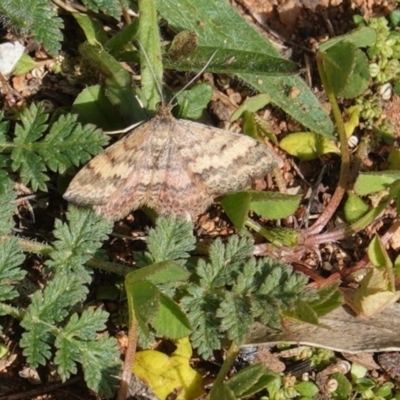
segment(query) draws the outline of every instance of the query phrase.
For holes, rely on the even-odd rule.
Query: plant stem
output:
[[[132,272],[132,268],[120,264],[114,263],[101,259],[95,257],[87,262],[87,265],[92,268],[97,268],[101,270],[118,274],[124,276],[130,272]],[[37,254],[43,256],[49,256],[53,250],[53,247],[47,244],[37,242],[32,240],[18,238],[18,244],[23,251],[30,253]],[[0,238],[0,243],[15,237],[15,236],[2,235]]]
[[[306,246],[314,246],[323,243],[335,241],[343,239],[346,237],[358,232],[362,230],[371,223],[379,217],[379,216],[391,202],[398,194],[400,190],[400,182],[396,182],[392,187],[388,196],[385,201],[381,203],[375,208],[371,210],[366,214],[358,220],[352,224],[321,235],[314,235],[306,237],[303,244]]]
[[[214,382],[213,387],[210,392],[207,398],[211,398],[212,397],[212,393],[218,391],[220,386],[222,385],[225,378],[225,377],[231,369],[233,364],[234,363],[239,352],[239,347],[236,343],[232,342],[230,347],[228,350],[227,355],[223,364]]]
[[[341,156],[341,167],[338,185],[328,205],[312,226],[302,232],[302,236],[306,238],[311,235],[315,235],[321,232],[335,213],[345,193],[349,176],[350,164],[350,157],[344,123],[342,118],[341,113],[332,88],[324,69],[324,57],[323,53],[319,52],[317,54],[317,62],[319,73],[329,101],[332,107],[332,111],[336,124],[340,142]]]

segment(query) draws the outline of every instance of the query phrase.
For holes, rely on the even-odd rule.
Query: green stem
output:
[[[109,262],[105,260],[94,257],[86,263],[90,268],[95,268],[125,276],[130,272],[132,272],[132,268],[115,263]],[[18,244],[21,249],[26,252],[36,254],[43,256],[49,256],[53,250],[53,247],[49,245],[26,239],[18,238]],[[16,236],[2,235],[4,236],[0,236],[0,243]]]
[[[340,109],[336,100],[335,95],[324,69],[324,54],[318,51],[317,56],[317,63],[320,76],[327,96],[332,108],[332,112],[335,120],[340,142],[341,158],[341,167],[339,180],[338,184],[329,204],[311,228],[305,230],[301,235],[305,237],[318,234],[323,230],[336,211],[345,193],[349,177],[350,163],[350,157],[347,138],[345,128]]]
[[[264,237],[272,243],[274,243],[274,239],[275,239],[274,235],[269,231],[254,221],[250,218],[246,218],[245,225],[246,226],[252,229]]]
[[[228,350],[227,355],[223,364],[214,382],[213,387],[210,392],[207,398],[209,398],[213,397],[213,392],[218,392],[219,388],[223,383],[224,379],[231,369],[236,359],[239,352],[239,347],[236,343],[232,342],[230,347]]]

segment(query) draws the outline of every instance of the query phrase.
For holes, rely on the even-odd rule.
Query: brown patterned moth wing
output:
[[[153,167],[153,176],[151,184],[148,188],[145,204],[156,210],[159,214],[168,215],[174,215],[189,220],[193,219],[204,211],[212,203],[213,199],[203,182],[195,177],[187,166],[186,160],[181,157],[174,140],[175,132],[172,127],[168,138]]]
[[[180,155],[195,178],[203,182],[211,196],[214,197],[251,187],[251,181],[256,178],[261,178],[273,170],[277,164],[276,156],[265,146],[250,137],[216,128],[185,120],[176,120],[174,128],[174,139]]]
[[[124,217],[133,209],[139,208],[143,204],[145,193],[145,186],[150,180],[148,165],[152,163],[149,138],[149,131],[146,126],[149,122],[140,126],[109,147],[105,151],[94,158],[84,167],[78,173],[72,180],[63,197],[70,202],[81,205],[93,205],[97,213],[110,220],[117,220]],[[127,199],[125,193],[129,190],[131,198]]]

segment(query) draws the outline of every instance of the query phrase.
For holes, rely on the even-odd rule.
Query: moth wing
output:
[[[177,120],[175,125],[174,134],[175,144],[180,155],[185,161],[192,174],[207,187],[209,193],[214,197],[250,187],[252,179],[263,177],[277,165],[276,156],[265,146],[250,137],[186,120]]]
[[[82,168],[72,180],[63,197],[70,202],[82,205],[100,205],[106,203],[110,198],[124,183],[133,172],[149,162],[146,158],[149,154],[148,150],[149,144],[149,132],[146,128],[147,123],[145,123],[109,147],[102,153],[93,158],[87,165]]]
[[[208,205],[212,203],[213,197],[209,194],[206,186],[198,179],[193,174],[187,166],[187,161],[182,158],[177,148],[173,139],[176,131],[171,131],[168,139],[162,150],[159,154],[154,164],[151,182],[147,189],[145,200],[145,204],[154,209],[160,214],[179,216],[186,219],[194,218],[199,214],[205,211]]]

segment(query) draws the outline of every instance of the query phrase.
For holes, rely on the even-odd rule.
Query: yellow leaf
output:
[[[299,158],[299,159],[307,161],[315,159],[324,154],[333,153],[340,154],[340,152],[336,145],[333,141],[320,136],[312,132],[297,132],[288,135],[279,142],[280,147],[289,154]]]
[[[135,362],[132,369],[133,373],[148,385],[158,397],[160,400],[164,400],[169,394],[175,391],[178,395],[177,400],[188,400],[197,399],[205,393],[201,375],[189,365],[192,349],[188,338],[184,338],[173,342],[177,345],[177,349],[172,353],[171,357],[158,351],[152,350],[141,351],[137,353]]]
[[[395,302],[400,298],[400,292],[395,292],[393,289],[393,270],[386,268],[372,268],[367,273],[354,295],[353,301],[357,311],[358,312],[367,318],[372,316]]]

